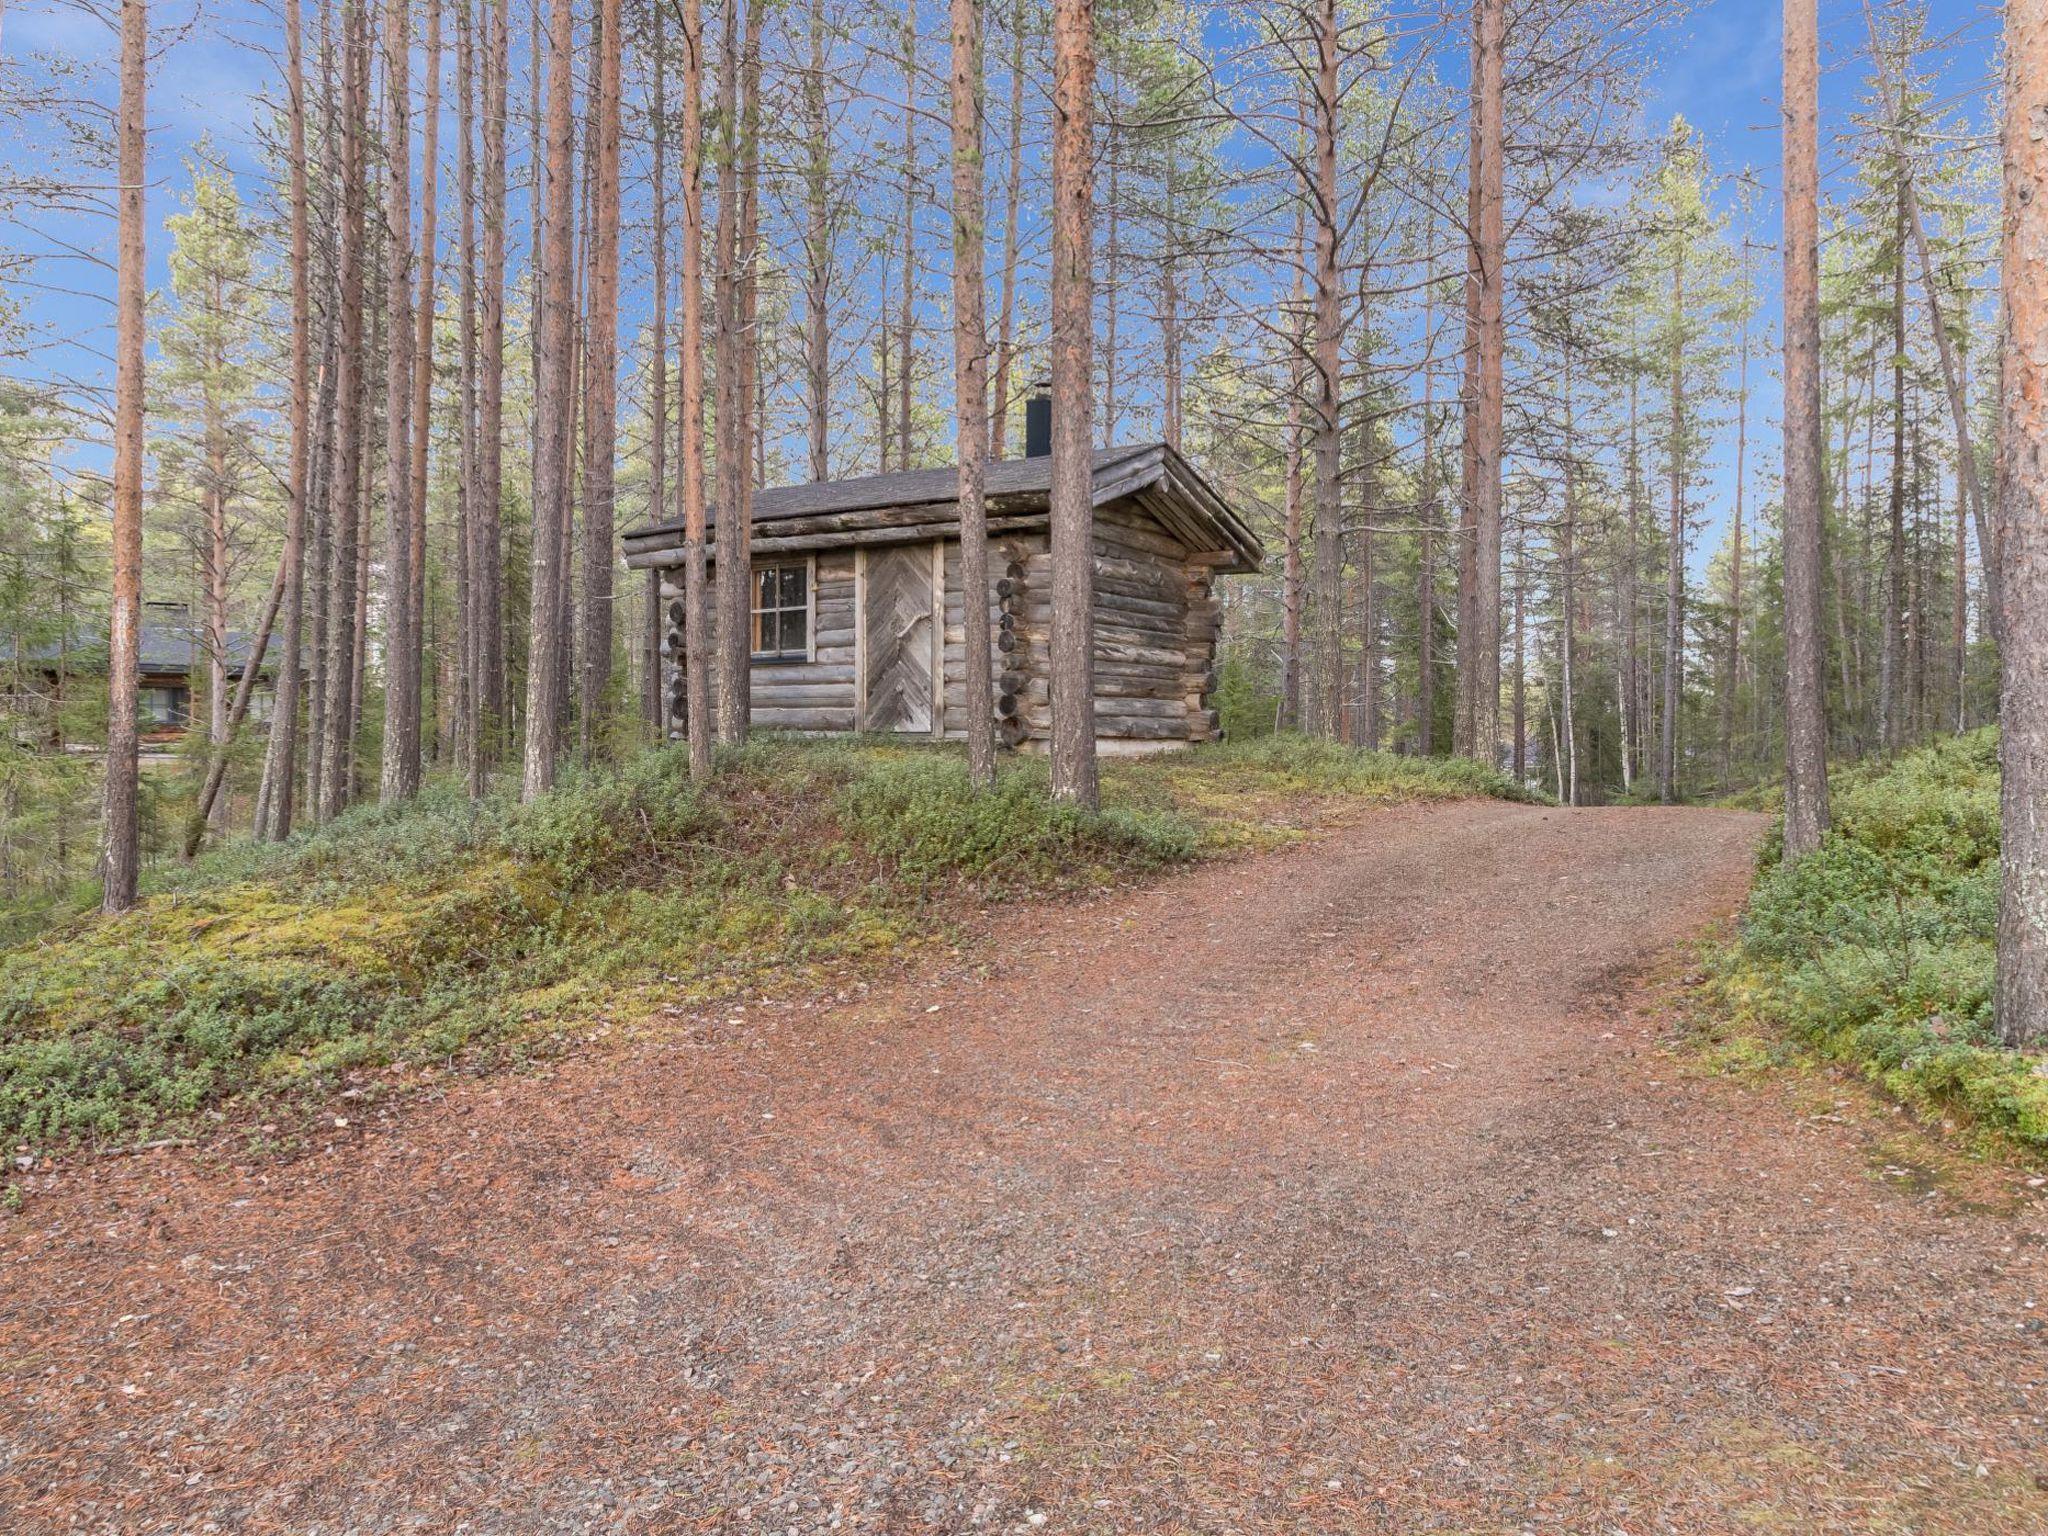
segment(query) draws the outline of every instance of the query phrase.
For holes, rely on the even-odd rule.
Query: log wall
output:
[[[1157,750],[1215,738],[1218,723],[1211,702],[1219,607],[1213,592],[1213,563],[1166,533],[1146,511],[1126,500],[1096,509],[1095,673],[1097,738],[1105,751]],[[991,580],[1009,584],[1010,598],[989,594],[988,611],[997,699],[1008,745],[1040,752],[1050,735],[1049,654],[1051,571],[1048,535],[1036,529],[999,533],[991,539]],[[851,733],[857,715],[855,549],[818,550],[814,574],[814,659],[803,663],[756,664],[751,671],[754,723],[758,728]],[[966,622],[958,540],[944,544],[943,688],[939,726],[948,739],[964,739]],[[663,582],[664,605],[679,601],[679,587]]]

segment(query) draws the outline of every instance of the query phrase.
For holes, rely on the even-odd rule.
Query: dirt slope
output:
[[[529,1077],[461,1087],[298,1163],[236,1173],[175,1154],[101,1165],[0,1225],[0,1344],[9,1404],[0,1422],[0,1527],[158,1532],[1177,1531],[1181,1532],[2048,1531],[2041,1418],[2043,1220],[1900,1191],[1853,1128],[1808,1113],[1814,1090],[1752,1091],[1684,1074],[1634,977],[1739,902],[1759,822],[1730,812],[1553,810],[1478,803],[1388,812],[1316,846],[1201,871],[1142,893],[1008,915],[994,953],[905,976],[852,1003],[758,1004]]]

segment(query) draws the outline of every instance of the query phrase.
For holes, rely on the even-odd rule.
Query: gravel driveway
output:
[[[1647,975],[1741,900],[1760,819],[1710,810],[1571,811],[1474,802],[1382,812],[1318,841],[1091,901],[999,913],[988,941],[841,998],[766,1000],[590,1048],[544,1071],[461,1082],[335,1131],[332,1151],[238,1169],[171,1152],[72,1171],[0,1227],[0,1530],[150,1532],[1419,1532],[2012,1532],[2047,1532],[2043,1211],[2014,1175],[1993,1207],[1946,1192],[1874,1150],[1887,1118],[1824,1078],[1746,1087],[1693,1072]]]

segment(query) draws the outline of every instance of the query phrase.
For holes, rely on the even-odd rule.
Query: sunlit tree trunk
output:
[[[327,652],[323,733],[325,750],[318,795],[319,819],[330,820],[348,803],[353,791],[360,587],[363,549],[362,505],[368,381],[365,341],[366,144],[369,82],[367,0],[347,0],[342,24],[341,199],[337,291],[339,337],[336,362],[336,417],[329,499],[332,529],[327,597]]]
[[[1816,0],[1784,0],[1784,372],[1784,627],[1787,658],[1784,852],[1789,860],[1816,850],[1829,824],[1822,618],[1820,340],[1818,238],[1818,46]]]
[[[681,265],[681,328],[678,347],[680,379],[678,462],[684,515],[685,651],[682,665],[689,761],[692,778],[701,782],[711,774],[713,737],[712,674],[712,633],[706,559],[706,518],[703,295],[703,155],[702,102],[704,74],[702,0],[681,0],[684,66],[681,132],[683,217]]]
[[[416,665],[421,640],[412,609],[412,412],[414,345],[412,275],[410,113],[410,16],[408,0],[384,0],[384,274],[386,282],[385,492],[386,534],[383,556],[383,618],[385,705],[379,796],[384,804],[410,797],[418,788]]]
[[[1018,224],[1023,178],[1023,145],[1025,53],[1029,13],[1027,0],[1014,0],[1011,18],[1010,84],[1004,230],[997,339],[994,370],[991,436],[993,458],[1007,457],[1009,437],[1009,419],[1015,357],[1014,318],[1019,252]]]
[[[1995,1018],[2000,1038],[2010,1044],[2031,1044],[2048,1035],[2048,777],[2048,486],[2048,282],[2048,129],[2048,0],[2007,0],[2005,11],[2004,104],[2004,219],[2001,256],[2005,327],[1998,549],[2005,604],[2001,694],[2002,842]]]
[[[144,420],[144,190],[148,27],[145,0],[123,0],[120,16],[120,87],[116,129],[117,172],[116,371],[112,504],[113,526],[107,746],[103,813],[102,908],[109,913],[125,910],[136,902],[140,867],[138,816],[139,744],[137,688],[140,642]]]
[[[621,73],[623,50],[620,0],[599,0],[596,22],[596,81],[592,103],[595,131],[593,236],[589,264],[584,440],[585,507],[582,530],[582,607],[578,632],[579,709],[579,752],[587,762],[594,753],[611,680],[613,634],[614,493],[620,210]]]
[[[553,787],[559,751],[564,678],[558,625],[566,608],[562,536],[570,517],[574,303],[573,232],[575,204],[572,102],[573,18],[571,0],[549,0],[546,47],[547,83],[545,190],[537,282],[540,293],[537,342],[537,418],[534,519],[525,738],[521,798],[531,800]]]
[[[1500,606],[1504,328],[1504,52],[1505,0],[1474,0],[1473,117],[1467,295],[1468,384],[1466,393],[1464,470],[1467,541],[1461,556],[1461,624],[1459,643],[1461,750],[1490,766],[1498,757],[1500,689]]]
[[[993,786],[995,778],[995,735],[988,612],[989,578],[984,496],[985,464],[988,457],[988,357],[984,311],[985,191],[982,124],[983,60],[979,0],[952,0],[950,97],[952,133],[954,351],[965,675],[965,710],[970,779],[979,787]]]
[[[1051,674],[1051,778],[1054,797],[1092,809],[1098,805],[1093,680],[1092,354],[1093,300],[1093,152],[1092,109],[1095,69],[1093,0],[1054,0],[1052,338],[1053,432],[1050,501],[1052,567]]]
[[[290,834],[293,819],[303,669],[301,652],[304,617],[304,574],[311,450],[311,288],[304,62],[300,0],[284,0],[290,231],[291,309],[288,504],[284,560],[285,576],[283,650],[277,669],[274,706],[266,752],[265,778],[268,788],[256,828],[257,837],[281,841]]]

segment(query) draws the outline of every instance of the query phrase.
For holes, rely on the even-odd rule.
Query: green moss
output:
[[[1926,1115],[1956,1118],[2033,1154],[2048,1154],[2048,1062],[1997,1045],[1990,1028],[1998,883],[1998,779],[1995,733],[1986,731],[1929,746],[1890,762],[1840,774],[1833,786],[1834,827],[1817,852],[1787,868],[1775,835],[1769,841],[1736,947],[1729,957],[1729,982],[1750,1013],[1787,1037],[1862,1073]]]

